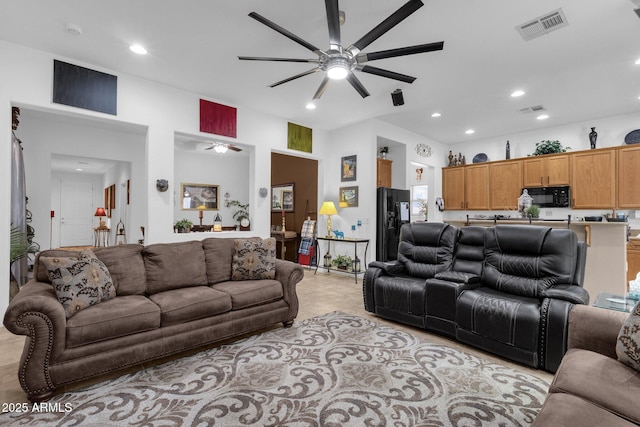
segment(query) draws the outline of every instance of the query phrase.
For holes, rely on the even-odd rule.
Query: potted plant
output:
[[[347,255],[339,255],[331,262],[340,270],[347,270],[353,263],[353,261],[351,257]]]
[[[540,208],[539,206],[534,204],[527,208],[526,211],[527,216],[531,218],[539,218]]]
[[[26,255],[29,247],[28,241],[24,233],[17,227],[12,226],[10,230],[10,266],[16,261]],[[17,280],[14,277],[10,269],[10,300],[19,292],[19,288]]]
[[[572,147],[563,148],[561,143],[556,140],[552,141],[548,140],[543,140],[543,141],[536,143],[536,148],[532,156],[537,156],[541,155],[550,154],[563,153]]]
[[[384,146],[379,148],[379,154],[381,158],[386,159],[386,156],[388,152],[388,147],[386,146]]]
[[[250,227],[250,217],[248,207],[249,209],[249,203],[245,204],[240,203],[238,200],[233,200],[229,202],[229,206],[236,206],[237,210],[233,213],[233,217],[239,225],[240,230],[248,230]]]
[[[424,220],[427,221],[428,221],[428,202],[429,201],[420,199],[418,202],[419,202],[420,209],[419,207],[419,213],[422,215],[424,215]]]
[[[178,233],[188,233],[190,232],[193,225],[193,223],[189,220],[187,219],[183,219],[178,221],[174,224],[174,228],[176,229]]]

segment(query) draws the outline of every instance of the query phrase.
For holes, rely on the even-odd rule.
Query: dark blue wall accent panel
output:
[[[115,115],[117,114],[117,76],[112,75],[71,64],[60,61],[54,59],[53,102],[105,113]]]

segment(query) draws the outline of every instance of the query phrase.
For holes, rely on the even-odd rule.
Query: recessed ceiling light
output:
[[[431,114],[431,117],[434,118],[438,118],[442,116],[442,114],[438,112],[435,112]]]
[[[542,114],[538,116],[537,115],[537,120],[545,120],[549,118],[550,117],[546,114]]]
[[[465,131],[465,134],[469,134],[468,135],[476,133],[475,132],[475,130],[471,129],[469,129]]]
[[[130,46],[130,50],[135,53],[141,55],[143,55],[147,54],[147,50],[142,46],[138,44],[134,44]]]
[[[83,171],[83,169],[81,168],[77,168],[74,170],[79,171]]]
[[[524,95],[526,93],[522,90],[515,90],[515,91],[511,93],[511,97],[519,97]]]
[[[312,102],[308,102],[310,103],[307,103],[305,107],[307,108],[305,109],[311,110],[316,109],[316,105]]]

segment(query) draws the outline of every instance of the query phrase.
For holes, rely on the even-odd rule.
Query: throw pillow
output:
[[[88,307],[116,297],[116,291],[107,267],[90,251],[82,251],[79,257],[43,257],[39,259],[47,269],[47,273],[56,293],[57,298],[64,307],[66,318],[70,318],[79,311]]]
[[[234,247],[234,252],[232,264],[232,280],[250,280],[271,279],[275,279],[276,242],[275,238],[268,238],[263,240],[241,239],[235,240]]]
[[[616,353],[619,361],[635,369],[640,371],[640,302],[635,305],[635,306],[623,324],[617,338]]]

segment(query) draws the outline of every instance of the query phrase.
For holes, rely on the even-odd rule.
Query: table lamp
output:
[[[326,237],[330,237],[331,235],[331,215],[333,215],[337,214],[337,211],[335,206],[333,202],[329,201],[324,201],[320,209],[319,214],[323,215],[327,215],[327,233]]]
[[[104,208],[102,207],[98,207],[93,215],[100,218],[99,225],[98,229],[103,229],[107,228],[106,225],[105,221],[103,221],[101,217],[106,217],[107,215]]]

